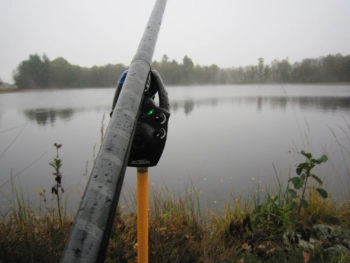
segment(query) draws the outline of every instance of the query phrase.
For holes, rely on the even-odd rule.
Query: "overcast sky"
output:
[[[185,55],[189,56],[195,64],[206,65],[216,64],[221,67],[235,67],[256,64],[259,57],[263,57],[268,65],[272,60],[288,58],[291,63],[307,58],[315,58],[329,54],[340,53],[344,55],[350,55],[350,0],[168,0],[153,60],[160,60],[164,54],[180,63]],[[73,64],[87,66],[122,63],[129,65],[139,43],[155,1],[154,0],[6,0],[0,0],[0,78],[8,82],[13,82],[12,75],[17,66],[31,54],[47,55],[51,61],[57,57],[63,57]]]

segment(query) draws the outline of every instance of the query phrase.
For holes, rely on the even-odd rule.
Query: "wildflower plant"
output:
[[[48,164],[55,169],[52,175],[54,176],[55,183],[52,187],[51,189],[51,193],[56,196],[58,214],[59,216],[60,225],[62,225],[61,205],[60,202],[61,197],[64,192],[64,189],[62,185],[62,177],[61,168],[63,164],[61,159],[59,155],[59,150],[62,146],[62,144],[53,143],[56,149],[56,155],[54,159]]]
[[[312,173],[312,169],[317,165],[319,165],[327,161],[328,157],[324,155],[317,159],[313,158],[312,153],[306,153],[305,151],[301,151],[301,154],[306,157],[306,161],[299,164],[296,169],[297,176],[290,178],[289,181],[293,184],[294,189],[289,187],[287,191],[292,200],[292,204],[294,207],[298,206],[298,214],[300,214],[301,208],[305,208],[308,206],[308,202],[305,197],[305,195],[308,184],[309,179],[312,178],[317,182],[319,186],[322,186],[323,182],[319,177]],[[326,190],[318,186],[315,190],[324,199],[328,197],[328,194]],[[296,200],[298,197],[298,192],[302,194],[299,198],[299,203],[297,206]]]

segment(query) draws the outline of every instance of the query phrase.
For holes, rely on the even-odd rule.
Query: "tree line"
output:
[[[340,54],[335,55],[328,55],[324,57],[303,59],[302,61],[291,64],[287,58],[282,60],[275,60],[268,64],[265,63],[263,58],[259,58],[256,65],[252,65],[243,67],[221,68],[214,64],[209,66],[195,65],[191,58],[185,55],[181,63],[174,60],[170,60],[165,54],[160,61],[154,61],[151,66],[160,72],[166,85],[224,84],[274,83],[309,83],[332,82],[350,82],[350,55],[344,56]],[[77,87],[106,87],[115,86],[117,80],[122,72],[128,68],[122,64],[108,64],[103,66],[83,67],[71,64],[65,59],[61,57],[55,59],[51,61],[46,55],[40,56],[37,54],[32,54],[28,59],[21,62],[14,73],[15,84],[21,89],[42,88]]]
[[[36,54],[32,54],[27,60],[21,62],[14,73],[14,78],[16,86],[21,89],[44,88],[80,87],[103,87],[112,86],[116,81],[119,76],[127,67],[119,63],[115,65],[109,64],[102,66],[94,66],[90,68],[70,64],[67,60],[61,57],[55,59],[51,61],[49,59],[46,55],[40,56]]]

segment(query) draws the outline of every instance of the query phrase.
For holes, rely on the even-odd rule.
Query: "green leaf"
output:
[[[293,177],[289,179],[290,183],[291,181],[292,183],[294,187],[294,188],[299,189],[303,186],[304,180],[300,179],[302,178],[297,177]]]
[[[302,156],[303,155],[308,159],[310,160],[312,158],[312,154],[310,153],[306,153],[303,149],[301,152]]]
[[[323,163],[328,161],[328,157],[326,155],[322,155],[319,159],[316,159],[320,162],[318,163]]]
[[[316,159],[312,159],[311,161],[316,164],[320,164],[325,162],[329,159],[328,158],[326,155],[322,155],[320,158]]]
[[[295,210],[297,207],[297,203],[295,201],[291,201],[288,205],[289,206],[287,206],[289,210]]]
[[[297,197],[297,192],[293,189],[288,189],[287,191],[291,198],[293,199]]]
[[[302,163],[300,163],[297,168],[296,171],[297,174],[300,175],[304,169],[307,170],[309,166],[310,165],[306,162]]]
[[[321,163],[317,160],[319,159],[311,159],[311,163],[315,164],[319,164]]]
[[[302,173],[303,169],[302,167],[298,166],[296,170],[297,175],[300,175]]]
[[[314,178],[319,184],[320,185],[324,184],[323,183],[323,181],[317,176],[313,174],[311,174],[312,178]]]
[[[323,199],[324,197],[324,199],[328,197],[328,194],[326,190],[325,192],[325,190],[321,188],[317,188],[316,191],[320,194]]]

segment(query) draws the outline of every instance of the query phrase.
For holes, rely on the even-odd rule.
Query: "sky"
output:
[[[275,59],[281,60],[287,58],[292,63],[300,61],[305,58],[316,58],[330,54],[350,55],[350,0],[345,0],[168,0],[153,59],[160,61],[164,54],[180,63],[186,54],[195,63],[203,66],[215,64],[222,68],[256,65],[261,56],[267,65]],[[28,59],[30,54],[45,55],[51,60],[62,56],[72,64],[87,67],[121,63],[129,65],[135,53],[156,0],[0,0],[0,79],[13,84],[13,72],[23,60]]]

